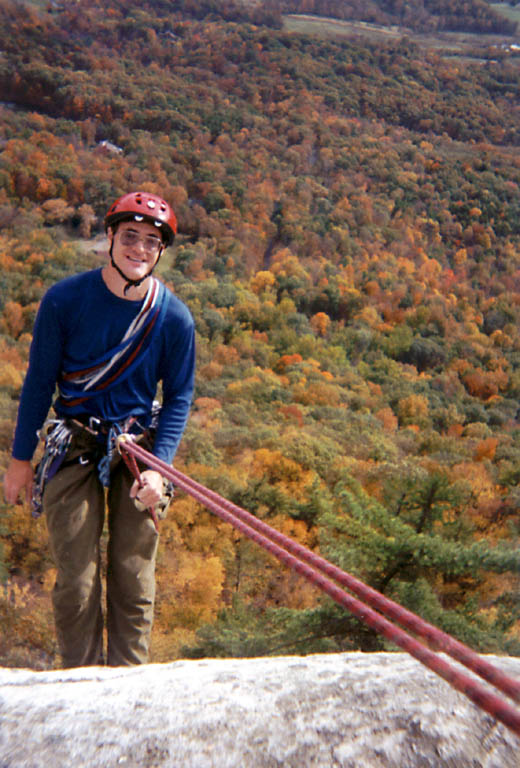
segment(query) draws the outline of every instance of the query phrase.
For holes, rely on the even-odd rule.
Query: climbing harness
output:
[[[47,482],[62,468],[76,464],[87,465],[95,462],[100,482],[105,487],[110,487],[110,468],[117,445],[117,439],[122,434],[129,434],[131,429],[136,430],[134,437],[156,429],[161,405],[155,400],[152,408],[150,425],[146,430],[133,415],[122,422],[106,422],[94,416],[85,417],[81,419],[51,419],[46,422],[38,436],[46,435],[42,457],[35,470],[31,503],[32,516],[36,518],[41,515],[43,494]],[[83,430],[95,438],[97,444],[93,450],[88,450],[71,459],[66,459],[73,435]],[[171,489],[167,488],[172,496]]]
[[[461,643],[339,568],[268,525],[251,514],[180,472],[146,451],[129,435],[121,434],[116,442],[121,455],[127,454],[159,472],[176,486],[193,497],[220,518],[233,526],[314,584],[357,617],[433,671],[483,709],[520,736],[520,712],[502,699],[452,665],[448,661],[392,623],[389,617],[427,641],[435,649],[446,653],[515,701],[520,703],[520,682],[505,675],[502,671]],[[358,600],[341,588],[332,579],[351,590],[365,601]]]

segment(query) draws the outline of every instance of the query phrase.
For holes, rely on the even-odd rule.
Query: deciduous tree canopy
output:
[[[383,42],[287,32],[281,14],[296,9],[288,3],[62,2],[48,8],[0,0],[0,451],[5,466],[38,303],[45,289],[61,277],[104,263],[102,217],[111,200],[135,187],[164,195],[177,211],[180,229],[174,248],[161,259],[160,275],[191,308],[198,330],[198,373],[194,408],[177,461],[192,476],[481,650],[520,653],[519,577],[520,437],[517,416],[520,387],[520,178],[518,110],[520,59],[475,37],[471,60],[439,48],[421,47],[404,35]],[[187,655],[381,648],[384,642],[190,500],[179,495],[162,527],[155,660]],[[0,663],[50,667],[56,659],[48,593],[54,579],[42,522],[31,521],[26,510],[1,507],[5,597],[0,601]],[[438,28],[452,28],[463,7],[482,31],[495,31],[496,15],[487,3],[320,3],[309,0],[299,11],[336,15],[342,10],[376,23],[400,22],[417,29],[435,16]]]

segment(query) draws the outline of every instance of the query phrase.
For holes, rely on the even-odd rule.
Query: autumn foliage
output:
[[[105,263],[102,215],[113,198],[134,187],[165,195],[177,212],[180,230],[174,246],[161,260],[159,275],[187,303],[196,321],[198,346],[197,384],[192,414],[176,463],[179,468],[480,650],[520,653],[519,569],[520,435],[517,416],[520,391],[520,175],[518,119],[519,58],[488,51],[475,39],[477,62],[414,46],[405,36],[384,43],[288,33],[282,15],[295,10],[294,3],[132,2],[27,4],[0,0],[0,451],[6,466],[35,314],[43,292],[58,278]],[[179,492],[161,529],[154,661],[185,655],[238,654],[384,648],[385,642],[322,598],[317,591]],[[1,507],[2,573],[0,663],[47,667],[57,664],[49,599],[54,574],[42,521],[32,522],[26,509]],[[464,24],[462,6],[480,29],[500,30],[488,3],[340,3],[309,0],[306,13],[342,14],[348,8],[367,21],[453,29]]]

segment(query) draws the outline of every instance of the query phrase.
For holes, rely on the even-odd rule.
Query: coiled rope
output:
[[[118,447],[123,458],[136,478],[140,477],[136,459],[158,472],[211,511],[313,583],[364,623],[407,652],[466,696],[482,709],[520,736],[520,711],[450,664],[443,658],[390,622],[385,616],[392,619],[429,642],[432,647],[449,655],[514,700],[520,703],[520,681],[513,679],[463,644],[318,555],[291,539],[236,505],[157,458],[137,444],[130,435],[124,434],[118,437]],[[332,579],[341,584],[363,599],[367,604],[353,597],[338,586]]]

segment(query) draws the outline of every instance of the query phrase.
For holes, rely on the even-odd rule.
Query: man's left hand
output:
[[[141,473],[141,482],[135,481],[132,486],[130,492],[130,497],[135,499],[146,507],[153,507],[161,500],[163,493],[163,479],[160,473],[154,470],[146,470]]]

